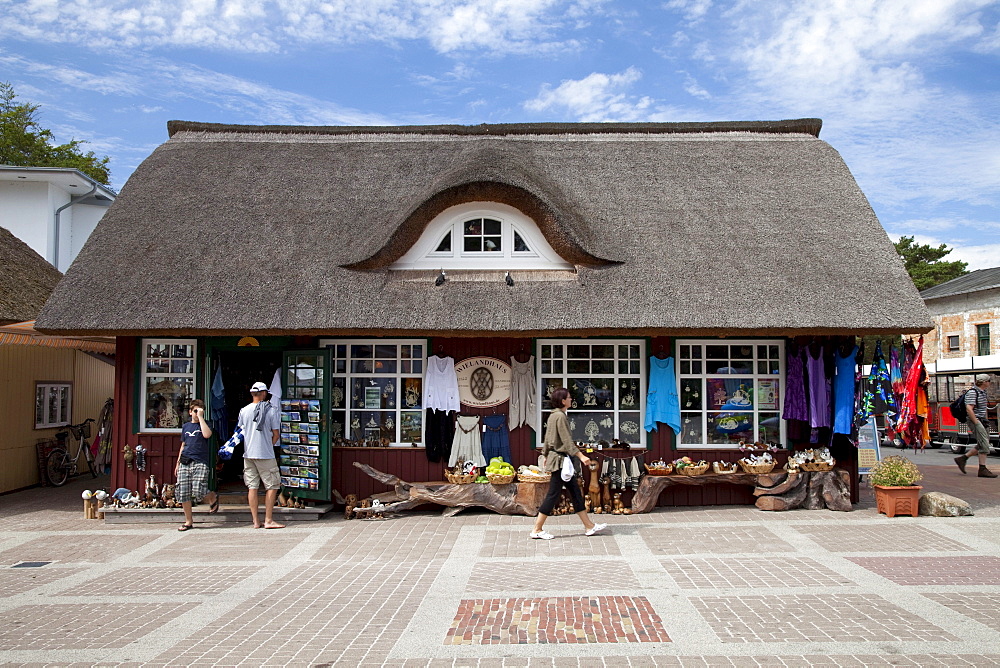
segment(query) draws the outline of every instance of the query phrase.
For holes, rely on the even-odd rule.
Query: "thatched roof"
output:
[[[4,325],[34,319],[38,314],[62,276],[60,272],[26,244],[4,228],[0,227],[0,325]]]
[[[142,163],[92,235],[37,322],[41,331],[123,335],[266,334],[611,334],[771,334],[919,332],[932,328],[929,315],[868,203],[838,153],[818,138],[819,120],[706,124],[557,124],[383,128],[305,128],[226,126],[171,122],[171,138]],[[387,269],[417,239],[429,220],[452,204],[483,199],[514,205],[534,220],[558,254],[578,267],[568,277],[514,272],[515,286],[505,285],[502,274],[459,274],[438,288],[429,277]]]

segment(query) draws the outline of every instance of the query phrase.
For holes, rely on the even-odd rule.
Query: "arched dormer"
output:
[[[561,258],[548,242],[536,224],[519,210],[509,205],[493,202],[471,202],[450,207],[442,212],[430,222],[414,245],[389,268],[405,270],[434,269],[484,269],[531,270],[572,269],[573,265]]]
[[[579,225],[531,192],[521,187],[495,181],[473,181],[444,189],[427,198],[405,218],[381,248],[368,258],[341,266],[350,269],[364,271],[398,268],[404,256],[417,255],[419,246],[426,253],[439,252],[448,226],[448,211],[460,212],[459,207],[470,206],[467,212],[482,211],[480,218],[507,218],[508,229],[520,230],[519,235],[531,253],[539,253],[539,248],[548,251],[539,257],[551,259],[560,267],[588,266],[595,267],[614,265],[620,262],[596,256],[586,250],[577,239],[575,228]],[[452,220],[452,248],[457,241],[464,247],[464,226],[459,240]],[[434,270],[443,268],[443,255],[431,263]],[[509,270],[514,267],[479,264],[484,268]],[[529,255],[516,253],[511,258],[528,259]],[[482,240],[496,242],[490,238],[496,235],[482,234]],[[509,247],[514,248],[517,240],[510,234]]]

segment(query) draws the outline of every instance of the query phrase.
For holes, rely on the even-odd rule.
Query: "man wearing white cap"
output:
[[[990,376],[986,374],[978,374],[975,378],[975,387],[966,392],[965,400],[970,428],[974,429],[977,447],[954,459],[963,474],[966,474],[966,465],[968,458],[978,453],[979,463],[978,477],[996,478],[997,474],[990,471],[986,466],[987,456],[990,452],[990,439],[988,429],[986,425],[987,415],[987,394],[986,389],[990,383]]]
[[[242,430],[244,438],[244,480],[248,490],[248,501],[255,528],[276,529],[286,526],[273,520],[273,509],[280,487],[280,473],[274,453],[274,446],[278,443],[280,436],[280,411],[275,409],[267,400],[268,386],[262,382],[255,382],[251,388],[252,401],[239,412],[238,424]],[[259,520],[258,507],[258,489],[262,481],[266,489],[265,502],[265,516],[263,526]]]

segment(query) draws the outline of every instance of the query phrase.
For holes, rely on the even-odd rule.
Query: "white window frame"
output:
[[[761,410],[756,395],[753,400],[753,428],[754,440],[759,440],[759,413],[773,413],[778,416],[780,428],[779,445],[786,443],[787,433],[787,423],[781,417],[786,388],[785,347],[786,343],[785,339],[676,339],[674,353],[676,363],[677,389],[680,404],[682,433],[677,435],[675,446],[678,450],[697,449],[738,449],[739,443],[685,443],[683,437],[686,414],[700,413],[703,439],[708,432],[708,415],[719,411],[710,410],[707,393],[708,379],[739,380],[750,380],[755,392],[755,381],[759,379],[778,380],[778,396],[775,410]],[[707,372],[707,360],[704,354],[704,346],[723,345],[753,346],[752,374],[720,374]],[[698,411],[685,411],[685,399],[683,388],[685,379],[698,379],[702,381],[702,408]],[[681,356],[681,346],[702,346],[701,368],[699,373],[688,371]],[[771,346],[778,345],[777,372],[760,373],[758,365],[759,361],[773,362],[774,358],[759,359],[757,346]]]
[[[621,436],[622,413],[638,413],[637,430],[637,442],[631,442],[634,448],[646,449],[648,445],[647,435],[643,427],[645,417],[648,364],[646,339],[571,339],[536,339],[535,372],[538,398],[535,430],[539,437],[535,447],[541,447],[544,434],[543,416],[550,412],[546,389],[546,378],[560,377],[564,384],[569,378],[584,377],[602,377],[613,378],[615,389],[613,405],[613,431],[616,436]],[[573,345],[611,345],[615,347],[612,373],[570,373],[568,366],[569,359],[566,346]],[[550,370],[543,374],[544,363],[546,359],[542,357],[542,349],[544,345],[563,346],[563,364],[561,372]],[[637,408],[620,408],[620,385],[623,379],[638,381],[637,390]],[[639,346],[638,358],[621,358],[619,346]],[[574,413],[602,412],[610,409],[597,407],[589,410],[585,407],[571,407],[566,413],[571,419]],[[623,360],[630,364],[637,361],[638,373],[622,373],[620,364]],[[590,357],[591,361],[603,358]]]
[[[72,417],[72,383],[67,381],[36,381],[35,388],[35,429],[44,429],[62,427],[71,423]],[[56,402],[58,415],[56,421],[50,421],[49,417],[53,403]],[[38,414],[39,400],[43,408],[42,421],[38,421]],[[64,390],[66,394],[65,406],[62,405],[61,394]]]
[[[562,259],[549,244],[535,222],[513,206],[492,202],[472,202],[450,207],[434,218],[411,248],[390,268],[399,270],[440,269],[542,270],[549,269],[574,269],[573,265]],[[464,251],[464,222],[478,218],[487,218],[501,221],[501,251]],[[529,251],[514,251],[514,234],[516,230],[528,247]],[[451,233],[451,251],[436,251],[445,237]]]
[[[945,352],[955,352],[961,350],[961,338],[960,334],[954,333],[956,334],[945,334]],[[951,346],[951,340],[952,338],[956,339],[956,343],[954,347]]]
[[[187,421],[188,416],[185,412],[178,415],[180,422],[177,428],[159,428],[146,426],[146,420],[148,412],[146,404],[147,396],[147,379],[151,376],[173,378],[190,378],[195,392],[197,392],[197,378],[199,351],[197,339],[142,338],[140,344],[139,410],[139,432],[144,433],[180,433],[182,425]],[[188,345],[193,346],[193,354],[191,358],[182,358],[191,360],[191,371],[187,373],[161,372],[148,372],[148,345]]]
[[[422,406],[422,395],[419,409],[407,409],[403,404],[404,385],[403,378],[420,378],[422,391],[425,375],[429,345],[427,339],[342,339],[326,338],[319,340],[318,347],[329,348],[342,345],[346,346],[346,357],[338,357],[335,348],[331,352],[331,395],[333,391],[333,378],[345,378],[345,394],[342,408],[334,408],[332,395],[330,398],[328,412],[343,412],[345,416],[343,438],[354,440],[350,428],[351,414],[355,412],[394,412],[396,438],[390,444],[394,447],[412,447],[411,442],[399,442],[401,412],[418,412],[421,416],[421,432],[418,447],[424,447],[426,409]],[[351,392],[354,378],[363,377],[391,378],[395,380],[396,407],[380,409],[357,408],[353,406]],[[395,373],[353,372],[351,363],[354,359],[351,355],[351,348],[355,345],[371,346],[386,345],[396,345],[396,357],[397,367]],[[400,349],[402,345],[421,346],[421,356],[402,359]],[[402,361],[420,361],[420,371],[402,372]],[[338,370],[338,361],[345,361],[343,372]]]

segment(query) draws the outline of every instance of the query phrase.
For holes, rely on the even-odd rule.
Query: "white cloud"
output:
[[[664,9],[681,12],[687,21],[693,22],[703,18],[712,6],[712,0],[669,0],[663,4]]]
[[[531,111],[552,111],[563,110],[579,121],[588,122],[617,121],[633,121],[647,119],[653,108],[653,100],[645,96],[640,97],[628,95],[625,91],[642,77],[641,72],[634,66],[616,74],[607,74],[595,72],[579,80],[563,80],[555,89],[545,83],[538,95],[524,104],[525,108]]]
[[[137,6],[127,0],[106,0],[96,3],[73,0],[17,0],[5,3],[0,19],[0,33],[20,39],[53,43],[73,43],[97,49],[178,47],[267,53],[310,46],[425,39],[439,53],[476,51],[489,53],[544,52],[578,48],[578,41],[565,37],[565,32],[587,24],[581,19],[598,11],[602,0],[279,0],[151,0]]]
[[[697,80],[693,76],[688,73],[684,73],[685,75],[684,90],[691,96],[702,99],[711,99],[711,94],[699,84]]]

